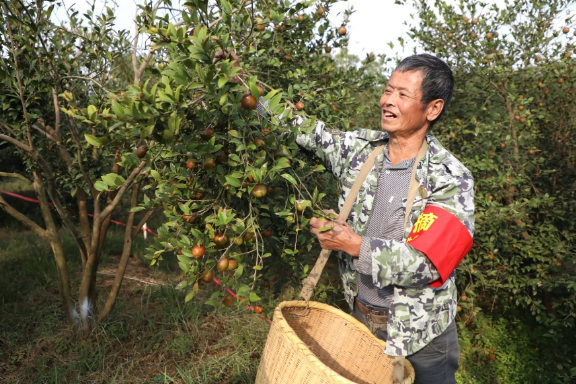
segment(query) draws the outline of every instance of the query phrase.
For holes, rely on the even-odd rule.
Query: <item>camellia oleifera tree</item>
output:
[[[445,119],[434,128],[436,136],[461,159],[474,175],[476,184],[476,225],[475,244],[459,271],[461,319],[470,322],[481,309],[513,307],[525,308],[550,329],[548,336],[558,339],[558,349],[544,353],[543,366],[534,368],[534,373],[553,372],[548,382],[570,381],[570,370],[575,364],[570,344],[563,341],[574,332],[576,296],[575,235],[576,139],[574,97],[576,74],[573,57],[576,41],[573,17],[569,10],[570,1],[506,1],[502,6],[484,4],[480,2],[438,2],[416,1],[416,12],[421,22],[411,29],[411,36],[417,44],[447,60],[455,73],[456,87],[453,103]]]
[[[159,239],[151,248],[148,256],[154,264],[168,256],[177,257],[185,277],[178,288],[186,290],[186,300],[192,299],[205,283],[216,277],[247,301],[258,302],[265,289],[292,283],[295,288],[308,271],[319,251],[306,227],[314,209],[337,207],[338,184],[316,159],[300,152],[294,141],[296,129],[291,123],[299,116],[305,120],[302,129],[311,130],[313,117],[326,122],[334,134],[351,128],[351,117],[364,113],[365,108],[352,95],[363,93],[384,82],[378,71],[364,71],[371,58],[357,66],[342,67],[331,57],[331,50],[347,45],[346,19],[352,11],[336,16],[342,21],[332,25],[327,16],[334,1],[313,2],[223,0],[211,1],[192,0],[185,3],[184,8],[167,16],[159,16],[157,10],[170,1],[147,4],[138,17],[139,33],[149,37],[151,63],[139,83],[130,86],[123,95],[94,106],[97,116],[104,113],[112,115],[108,129],[102,124],[96,135],[98,140],[112,141],[130,135],[145,141],[147,167],[143,169],[149,180],[144,189],[155,194],[137,209],[163,209],[167,221],[158,231]],[[234,299],[218,289],[206,303],[232,305]],[[259,98],[265,107],[256,112]]]
[[[96,139],[96,133],[103,129],[115,130],[105,110],[97,111],[92,105],[109,96],[112,89],[124,89],[132,82],[138,82],[146,66],[141,59],[130,62],[130,54],[135,48],[126,31],[115,32],[113,27],[115,20],[113,8],[105,8],[103,14],[96,14],[94,5],[82,16],[68,8],[68,23],[56,26],[50,18],[56,4],[51,1],[18,1],[0,3],[0,106],[0,140],[16,149],[27,171],[22,173],[6,172],[0,163],[0,176],[18,178],[32,184],[40,204],[43,225],[36,222],[36,218],[25,216],[13,207],[0,194],[0,208],[20,221],[51,245],[58,273],[58,282],[65,315],[71,326],[85,336],[89,334],[97,319],[104,319],[114,306],[137,229],[133,230],[136,212],[129,213],[122,257],[112,288],[104,305],[99,310],[96,280],[97,270],[112,213],[117,211],[124,196],[134,208],[141,200],[142,170],[147,163],[130,149],[138,144],[139,138],[130,135],[116,137],[114,143]],[[76,242],[82,262],[82,276],[78,298],[74,301],[67,260],[72,258],[64,252],[60,221]],[[141,212],[140,228],[153,211]],[[73,119],[81,113],[85,118]]]

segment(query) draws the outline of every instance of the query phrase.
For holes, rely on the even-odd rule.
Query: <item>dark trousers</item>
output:
[[[456,384],[455,373],[459,367],[458,362],[460,355],[460,350],[458,342],[457,328],[454,320],[443,333],[435,338],[422,349],[411,355],[407,356],[415,371],[416,378],[414,384]],[[352,316],[361,322],[378,338],[384,341],[387,341],[387,335],[386,324],[377,324],[372,321],[355,305]],[[374,307],[374,309],[382,311],[382,309]]]

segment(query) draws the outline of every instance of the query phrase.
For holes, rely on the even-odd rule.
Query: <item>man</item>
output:
[[[346,299],[353,309],[353,316],[366,325],[376,337],[386,341],[386,354],[393,356],[406,356],[416,371],[416,384],[454,383],[460,353],[455,322],[457,299],[454,269],[471,247],[474,228],[474,197],[473,178],[469,171],[432,136],[427,134],[449,105],[453,92],[453,74],[445,62],[431,55],[423,54],[405,58],[394,71],[381,98],[381,131],[362,130],[351,132],[330,131],[319,121],[311,133],[298,135],[296,141],[302,147],[313,152],[327,164],[342,183],[339,205],[340,210],[360,170],[374,148],[384,145],[361,188],[349,217],[332,230],[320,233],[317,229],[330,224],[316,217],[311,220],[311,230],[317,237],[323,249],[337,250]],[[408,193],[411,186],[417,187],[413,201],[408,201]],[[405,212],[408,206],[409,212],[407,219]]]

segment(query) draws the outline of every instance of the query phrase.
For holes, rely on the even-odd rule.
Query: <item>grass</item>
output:
[[[164,263],[162,269],[152,268],[140,259],[147,244],[140,236],[134,246],[135,257],[130,260],[127,276],[135,279],[125,280],[117,305],[110,317],[98,325],[92,338],[84,343],[78,342],[69,330],[61,311],[54,262],[49,248],[31,232],[0,229],[0,383],[253,383],[269,325],[244,308],[215,308],[201,304],[216,286],[210,285],[199,298],[185,304],[183,293],[173,288],[180,275],[175,264]],[[457,380],[465,384],[567,382],[556,375],[557,368],[542,364],[544,354],[555,353],[574,354],[574,337],[560,345],[557,340],[540,337],[547,331],[522,314],[480,314],[471,324],[458,323],[462,355]],[[102,269],[113,269],[122,248],[122,229],[113,228],[104,249]],[[74,286],[78,286],[80,268],[77,251],[70,237],[65,235],[64,240]],[[99,275],[101,302],[105,300],[111,276]],[[149,285],[140,281],[168,282],[168,285]]]

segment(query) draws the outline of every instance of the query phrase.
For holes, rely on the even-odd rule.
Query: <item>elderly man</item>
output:
[[[298,135],[296,141],[301,147],[313,152],[327,164],[342,183],[339,205],[341,209],[353,183],[371,152],[379,146],[384,146],[364,181],[348,218],[330,231],[319,233],[318,229],[330,223],[316,217],[311,220],[311,229],[324,249],[340,251],[338,255],[346,298],[353,310],[353,316],[366,325],[376,337],[386,341],[386,354],[393,356],[406,356],[415,369],[417,384],[454,383],[460,353],[455,322],[457,299],[454,270],[471,247],[474,228],[474,197],[473,178],[470,172],[432,136],[427,134],[449,105],[453,92],[453,75],[446,63],[432,55],[422,54],[405,58],[394,71],[380,100],[382,131],[362,130],[351,132],[330,131],[319,121],[311,133]]]

